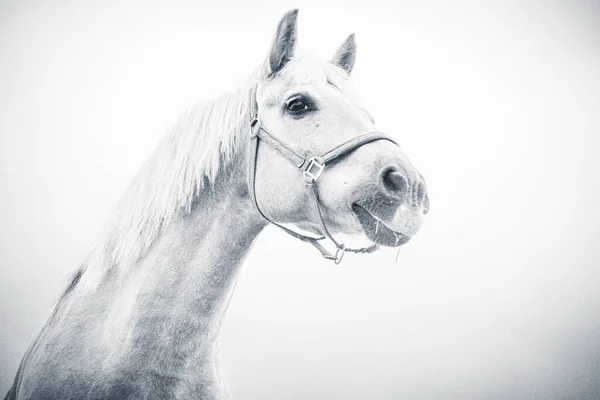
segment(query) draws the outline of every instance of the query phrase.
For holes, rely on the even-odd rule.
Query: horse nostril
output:
[[[383,171],[381,175],[382,181],[384,187],[388,193],[393,195],[399,197],[403,196],[408,190],[409,185],[407,180],[402,174],[392,167],[388,167]]]

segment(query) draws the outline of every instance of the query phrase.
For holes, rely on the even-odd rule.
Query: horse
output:
[[[296,54],[297,10],[291,10],[280,21],[265,60],[238,88],[194,107],[168,132],[130,185],[110,219],[102,238],[74,274],[44,327],[24,355],[6,399],[221,399],[229,397],[218,364],[218,333],[241,266],[260,232],[270,224],[315,247],[327,259],[339,264],[346,252],[372,252],[380,246],[399,247],[417,233],[430,206],[425,181],[391,136],[376,130],[373,118],[354,95],[350,79],[356,56],[355,36],[350,34],[329,61]],[[339,238],[343,233],[357,237],[366,244],[351,249]]]

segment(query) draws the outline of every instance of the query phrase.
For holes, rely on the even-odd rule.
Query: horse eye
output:
[[[301,98],[297,97],[298,98],[293,98],[288,101],[287,104],[287,109],[290,114],[295,115],[299,115],[309,110],[309,107],[307,103]]]

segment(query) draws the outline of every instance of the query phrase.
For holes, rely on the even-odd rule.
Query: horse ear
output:
[[[355,35],[351,34],[339,48],[330,62],[335,65],[345,70],[349,75],[353,68],[355,62],[356,56],[356,48]]]
[[[279,23],[275,37],[269,52],[267,67],[267,75],[269,76],[279,72],[292,57],[293,58],[296,39],[298,9],[295,9],[288,12],[284,15]]]

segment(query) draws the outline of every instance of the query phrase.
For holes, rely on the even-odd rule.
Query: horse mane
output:
[[[176,124],[167,132],[151,156],[140,169],[116,207],[99,242],[93,249],[83,269],[85,273],[77,271],[77,282],[81,280],[92,286],[98,284],[107,271],[116,269],[124,274],[149,248],[165,226],[175,218],[190,212],[193,204],[202,189],[213,185],[233,159],[249,124],[250,93],[258,78],[257,71],[235,90],[223,94],[209,101],[200,102],[183,113]]]

